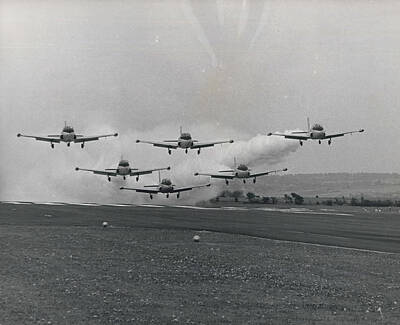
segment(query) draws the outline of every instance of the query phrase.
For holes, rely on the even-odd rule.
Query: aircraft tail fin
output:
[[[161,185],[161,173],[159,169],[158,174],[159,185],[160,183]]]
[[[309,132],[311,128],[310,127],[310,120],[308,116],[307,119],[307,129]]]
[[[182,135],[183,131],[182,130],[182,126],[180,126],[180,135]]]
[[[237,164],[236,157],[234,157],[234,169],[236,169]]]

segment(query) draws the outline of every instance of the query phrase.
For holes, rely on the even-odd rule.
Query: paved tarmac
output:
[[[400,253],[400,213],[383,213],[376,209],[366,209],[350,207],[337,209],[296,208],[276,208],[272,206],[255,206],[247,205],[227,207],[203,207],[181,206],[141,205],[137,206],[118,204],[112,205],[51,203],[35,204],[1,203],[0,218],[0,224],[39,225],[57,225],[96,226],[103,221],[107,221],[115,227],[135,227],[165,229],[205,230],[224,233],[246,235],[271,239],[369,250],[376,251]]]

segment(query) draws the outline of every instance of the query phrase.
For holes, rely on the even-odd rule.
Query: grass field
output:
[[[248,211],[193,210],[181,208],[99,207],[19,205],[0,204],[0,260],[0,324],[108,324],[147,323],[220,324],[398,324],[400,317],[400,259],[398,254],[389,252],[399,243],[384,239],[375,246],[383,250],[387,244],[388,253],[379,253],[363,250],[272,240],[257,235],[263,231],[259,224],[263,221],[275,229],[282,222],[281,236],[285,235],[289,214],[282,213],[276,224],[270,225],[277,217],[274,212],[263,211],[250,216]],[[293,214],[293,226],[313,229],[330,215],[309,215]],[[392,229],[399,229],[394,214],[381,214],[379,222],[391,222]],[[348,218],[345,228],[366,229],[364,225],[358,225],[361,216]],[[240,223],[245,234],[235,234],[234,230]],[[191,241],[194,234],[202,236],[199,244]],[[107,229],[100,226],[105,219],[111,224]],[[224,223],[231,226],[226,233],[222,230]],[[370,228],[371,235],[379,233]],[[366,224],[371,226],[371,220],[366,219]]]

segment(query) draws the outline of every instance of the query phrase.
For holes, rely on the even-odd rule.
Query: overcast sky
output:
[[[74,192],[74,185],[85,177],[85,190],[104,191],[104,179],[89,184],[95,176],[82,176],[72,170],[74,166],[105,168],[115,165],[122,154],[140,167],[157,167],[187,159],[196,160],[195,154],[189,158],[179,152],[172,159],[163,150],[133,143],[137,137],[159,140],[177,137],[180,125],[200,140],[226,139],[247,140],[267,132],[305,128],[307,115],[314,122],[319,122],[330,132],[366,128],[366,133],[335,139],[331,147],[308,142],[302,147],[287,147],[281,162],[293,173],[348,172],[400,172],[400,113],[400,2],[394,1],[94,1],[2,1],[0,5],[0,67],[1,143],[0,162],[1,199],[35,199],[40,191],[48,195],[62,188],[64,193]],[[108,139],[89,144],[84,150],[72,145],[69,149],[63,143],[51,151],[50,145],[29,139],[16,139],[16,133],[44,135],[59,133],[65,120],[74,126],[78,133],[120,132],[120,139]],[[211,157],[224,147],[211,149],[204,157]],[[54,194],[53,199],[65,198]]]

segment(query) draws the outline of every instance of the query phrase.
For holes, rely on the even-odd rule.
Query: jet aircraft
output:
[[[95,174],[106,175],[108,179],[108,181],[111,181],[111,176],[118,176],[118,175],[122,176],[125,181],[127,175],[128,176],[136,176],[136,181],[139,181],[139,176],[142,175],[146,174],[150,174],[155,171],[168,170],[170,170],[170,167],[160,168],[145,170],[139,170],[136,168],[131,168],[128,160],[121,159],[118,164],[117,168],[108,168],[104,170],[99,170],[87,169],[76,167],[75,170],[78,171],[80,170],[93,172]]]
[[[60,134],[56,135],[40,136],[24,135],[20,133],[17,134],[17,137],[22,137],[33,138],[40,141],[50,142],[52,148],[54,148],[54,143],[66,142],[69,147],[71,142],[76,143],[81,143],[81,148],[84,148],[85,141],[86,142],[98,140],[105,137],[118,136],[118,133],[108,134],[104,135],[86,136],[75,134],[74,128],[72,126],[68,126],[65,122],[65,125]]]
[[[288,139],[292,139],[299,140],[301,146],[303,145],[303,141],[309,140],[318,140],[320,145],[322,140],[328,139],[328,145],[331,145],[332,141],[332,138],[340,137],[347,134],[360,133],[364,132],[364,128],[359,130],[340,133],[327,134],[323,127],[319,124],[314,124],[311,128],[310,125],[309,119],[307,119],[308,129],[307,131],[294,131],[288,134],[282,133],[268,133],[268,136],[274,135],[278,136],[282,136]]]
[[[226,184],[229,185],[229,180],[236,179],[243,179],[243,183],[246,183],[246,179],[253,179],[253,183],[256,183],[256,177],[263,176],[288,170],[285,168],[280,170],[276,170],[256,173],[251,174],[251,169],[244,164],[239,164],[236,168],[236,160],[235,158],[234,163],[235,166],[234,169],[224,170],[219,171],[220,174],[198,173],[193,174],[196,176],[210,176],[211,178],[224,179]]]
[[[144,143],[151,144],[156,147],[167,148],[170,155],[171,153],[171,149],[176,149],[180,148],[185,150],[185,153],[188,153],[188,149],[197,149],[197,153],[200,154],[201,148],[210,147],[214,146],[215,144],[232,143],[235,141],[231,140],[222,141],[208,142],[204,142],[202,143],[197,140],[192,139],[191,134],[182,132],[182,126],[180,129],[180,137],[176,140],[165,140],[162,142],[156,142],[140,140],[136,140],[136,143]]]
[[[151,185],[145,185],[144,188],[136,188],[124,187],[120,187],[121,190],[130,190],[142,193],[147,193],[150,195],[150,199],[153,199],[153,195],[159,193],[166,194],[166,197],[169,198],[169,195],[172,194],[177,193],[177,198],[179,198],[181,192],[192,190],[196,188],[207,187],[211,186],[211,183],[206,184],[183,187],[178,188],[173,184],[169,178],[165,178],[161,180],[160,172],[159,175],[159,184]]]

